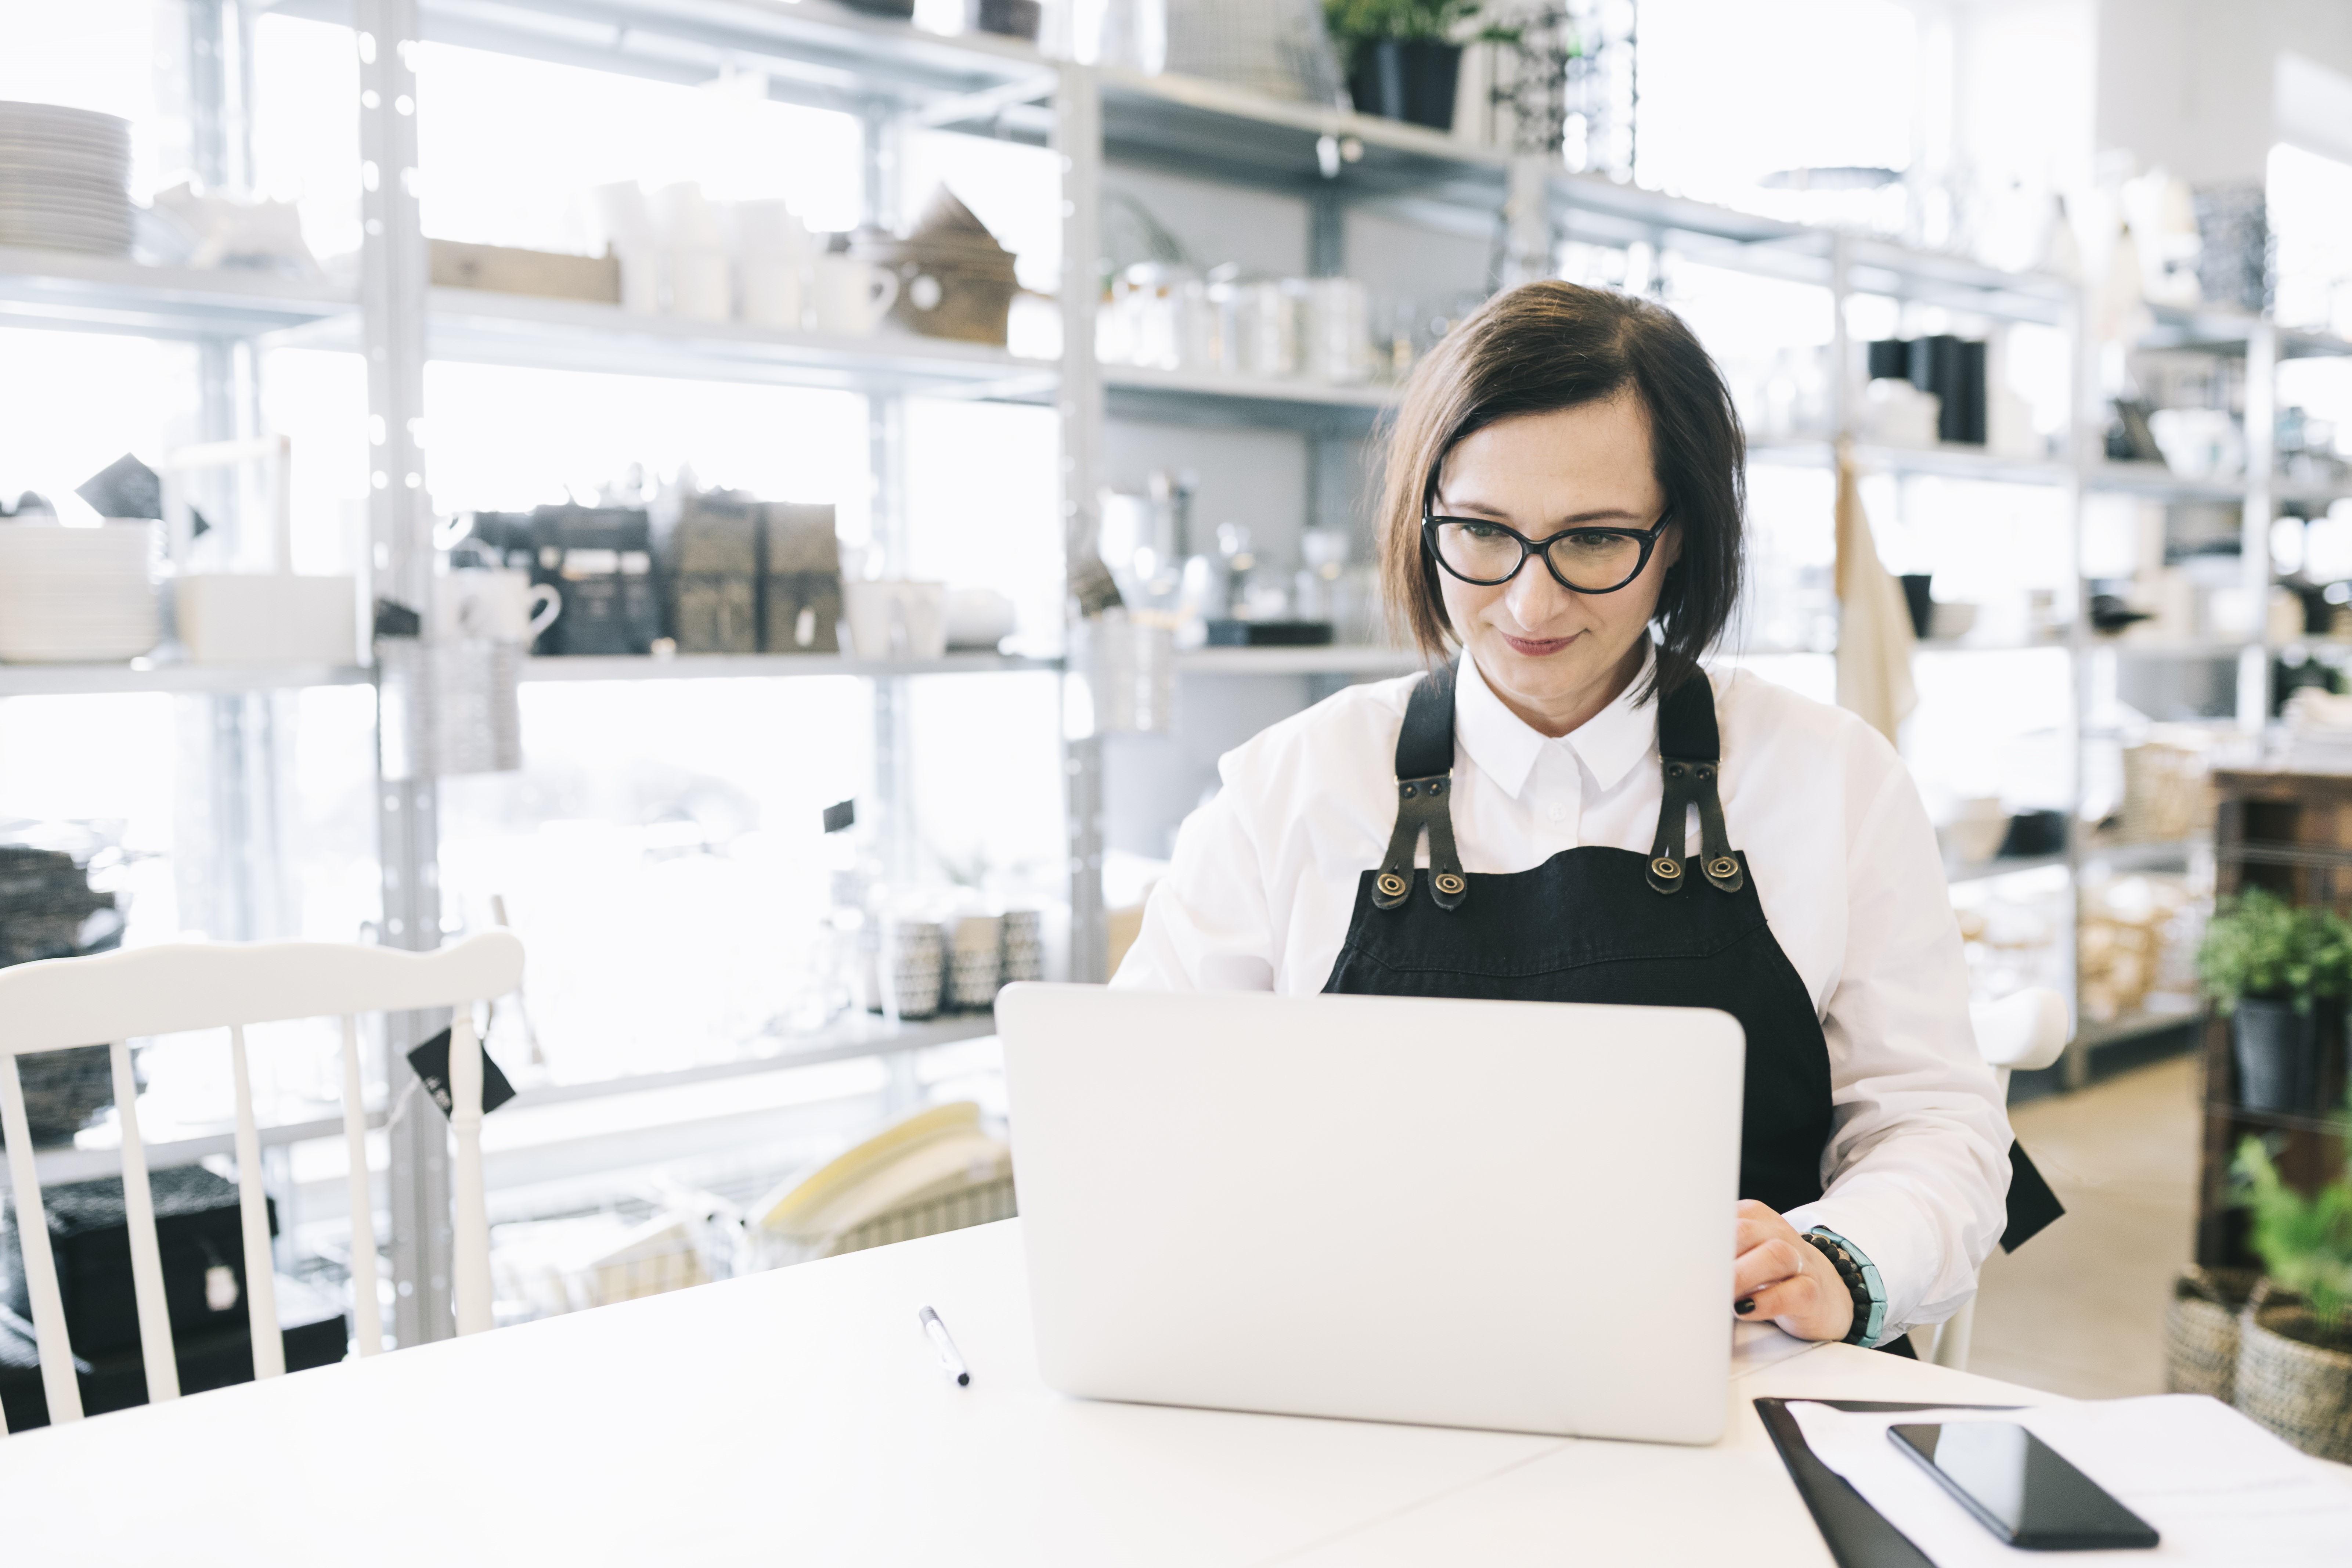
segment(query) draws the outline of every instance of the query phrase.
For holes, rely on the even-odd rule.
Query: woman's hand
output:
[[[1735,1312],[1750,1321],[1770,1320],[1790,1335],[1811,1341],[1842,1341],[1853,1327],[1853,1297],[1832,1263],[1773,1209],[1756,1200],[1740,1200],[1737,1209],[1734,1287]]]

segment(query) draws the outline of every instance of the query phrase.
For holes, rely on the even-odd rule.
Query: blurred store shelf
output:
[[[1101,371],[1111,417],[1159,423],[1297,426],[1364,426],[1398,399],[1402,389],[1392,384],[1337,385],[1301,379],[1288,380],[1106,363]]]
[[[2002,456],[1978,446],[1946,444],[1926,448],[1858,444],[1852,448],[1857,465],[1865,471],[1936,476],[1995,482],[2062,486],[2074,477],[2069,465],[2054,459]],[[1832,443],[1815,438],[1756,442],[1749,447],[1750,461],[1793,466],[1828,466],[1835,458]]]
[[[977,32],[948,37],[818,0],[799,4],[763,0],[422,0],[417,8],[425,40],[656,79],[698,85],[727,69],[765,73],[771,98],[858,112],[879,100],[919,111],[940,123],[966,124],[982,116],[982,99],[1024,104],[1050,92],[1051,68],[1030,44]],[[349,25],[353,13],[350,0],[274,0],[275,12]]]
[[[785,654],[542,657],[527,659],[520,678],[526,682],[803,678],[815,676],[878,677],[1040,671],[1060,669],[1062,661],[974,652],[949,654],[937,659],[868,660],[838,654]]]
[[[125,258],[0,246],[0,325],[76,330],[176,339],[254,336],[351,314],[355,306],[350,287],[323,279],[305,280],[240,269],[193,269],[144,266]]]
[[[1374,647],[1328,646],[1297,647],[1205,647],[1177,653],[1174,662],[1178,674],[1285,676],[1326,675],[1387,677],[1416,673],[1427,668],[1427,661],[1418,652]]]
[[[147,668],[127,664],[0,665],[0,697],[152,692],[231,693],[328,686],[366,685],[373,681],[373,671],[360,666],[176,664]]]

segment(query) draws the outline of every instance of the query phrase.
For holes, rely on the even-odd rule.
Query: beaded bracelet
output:
[[[1853,1304],[1853,1322],[1843,1342],[1863,1345],[1875,1337],[1885,1305],[1866,1274],[1867,1263],[1858,1258],[1843,1238],[1819,1228],[1803,1233],[1803,1237],[1830,1261],[1849,1291]]]

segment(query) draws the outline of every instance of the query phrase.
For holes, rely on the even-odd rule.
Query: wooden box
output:
[[[610,252],[595,258],[430,239],[430,283],[435,286],[617,304],[622,300],[620,261]]]

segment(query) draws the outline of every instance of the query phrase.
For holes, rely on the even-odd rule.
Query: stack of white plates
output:
[[[155,584],[158,525],[144,521],[110,521],[97,528],[0,523],[0,660],[17,662],[120,661],[149,652],[161,638],[159,606]]]
[[[115,117],[56,105],[0,101],[0,244],[110,254],[127,254],[133,241],[133,216],[128,192],[130,149],[128,122]]]

